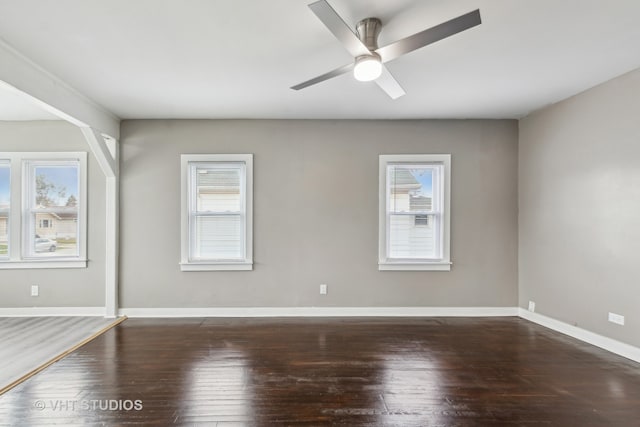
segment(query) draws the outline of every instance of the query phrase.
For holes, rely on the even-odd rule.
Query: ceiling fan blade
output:
[[[404,90],[393,76],[383,64],[382,67],[382,75],[375,80],[376,84],[384,91],[386,92],[388,96],[394,100],[406,94]]]
[[[333,70],[309,80],[291,87],[291,89],[298,90],[302,89],[329,79],[346,73],[352,70],[355,64],[351,63],[338,68]]]
[[[400,40],[375,50],[381,57],[383,62],[387,62],[397,58],[400,56],[453,35],[478,25],[481,24],[481,19],[479,9],[463,15]]]
[[[331,32],[345,47],[350,54],[355,57],[363,55],[369,55],[370,52],[357,36],[330,5],[326,0],[320,0],[312,3],[308,6],[313,12],[324,24]]]

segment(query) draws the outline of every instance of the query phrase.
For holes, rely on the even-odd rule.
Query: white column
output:
[[[118,286],[119,248],[119,143],[114,138],[106,137],[89,127],[82,127],[82,132],[106,177],[106,208],[105,245],[105,317],[117,317],[118,309]]]

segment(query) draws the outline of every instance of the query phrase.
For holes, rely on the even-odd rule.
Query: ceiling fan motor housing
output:
[[[377,38],[380,33],[382,24],[378,18],[367,18],[358,22],[356,26],[356,30],[358,37],[370,52],[369,54],[359,56],[355,58],[354,77],[360,81],[369,81],[377,79],[381,73],[381,56],[374,51],[378,48]]]
[[[357,23],[356,27],[356,31],[359,38],[367,48],[368,50],[372,52],[378,49],[378,45],[377,40],[379,35],[382,28],[382,22],[377,18],[365,18]]]

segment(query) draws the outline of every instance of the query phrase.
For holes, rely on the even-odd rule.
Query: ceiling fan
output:
[[[480,10],[475,10],[382,47],[378,47],[377,39],[382,27],[381,21],[377,18],[367,18],[357,22],[355,34],[326,0],[319,0],[308,5],[313,12],[345,47],[350,54],[356,58],[353,62],[291,87],[291,89],[299,90],[343,74],[352,71],[356,79],[360,81],[373,81],[394,100],[406,94],[404,90],[383,64],[410,52],[481,24]]]

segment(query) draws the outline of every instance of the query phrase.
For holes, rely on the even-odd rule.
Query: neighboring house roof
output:
[[[198,173],[197,178],[197,183],[200,192],[213,193],[239,193],[240,189],[240,175],[237,170],[228,170],[215,169],[206,171],[206,173]]]
[[[54,210],[42,212],[36,212],[40,215],[49,215],[56,219],[61,220],[76,220],[78,216],[78,207],[54,207],[56,208],[49,208]],[[43,206],[38,206],[41,208]]]
[[[399,167],[394,167],[393,171],[390,175],[390,184],[393,185],[403,186],[404,185],[419,185],[419,183],[411,173],[408,169],[406,169]]]
[[[77,220],[78,216],[77,210],[76,212],[69,212],[61,213],[57,213],[58,219],[63,220]]]
[[[55,212],[50,211],[46,212],[38,212],[38,215],[49,215],[55,218],[63,221],[68,220],[76,220],[78,217],[78,208],[71,206],[62,206],[58,208],[55,208]],[[9,216],[8,212],[4,212],[0,211],[0,218],[6,218]],[[8,208],[8,206],[0,206],[0,209],[4,209]],[[43,206],[38,206],[41,208]]]
[[[389,174],[390,186],[392,193],[406,193],[412,190],[416,190],[421,188],[421,185],[415,178],[408,169],[396,167],[394,168],[392,173]]]

